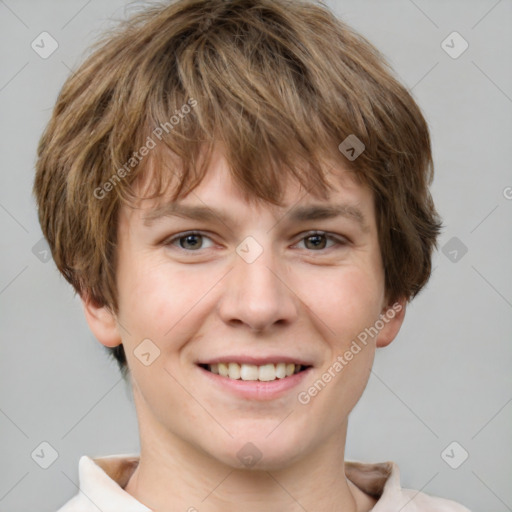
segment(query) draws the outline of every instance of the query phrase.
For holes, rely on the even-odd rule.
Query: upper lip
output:
[[[226,356],[220,356],[200,360],[195,364],[211,365],[221,363],[230,363],[247,364],[259,366],[275,363],[292,363],[304,366],[312,366],[311,362],[299,357],[294,357],[282,355],[272,355],[263,357],[259,356],[241,355],[228,355]]]

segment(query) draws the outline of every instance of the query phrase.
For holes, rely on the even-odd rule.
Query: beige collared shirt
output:
[[[94,458],[83,455],[79,461],[79,492],[56,512],[122,512],[152,512],[123,489],[138,465],[139,456],[121,454]],[[392,462],[369,464],[359,462],[345,461],[345,470],[347,478],[362,491],[378,500],[371,512],[470,512],[466,507],[449,500],[430,496],[420,492],[402,488],[400,484],[399,467]]]

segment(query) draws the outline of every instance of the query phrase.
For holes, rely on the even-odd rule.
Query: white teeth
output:
[[[224,363],[219,363],[218,366],[218,371],[221,376],[227,377],[229,372],[228,367],[229,366]]]
[[[275,373],[277,378],[282,379],[282,378],[286,377],[286,363],[278,363],[275,367]]]
[[[234,379],[239,379],[241,375],[241,370],[240,366],[236,363],[229,363],[228,368],[228,374],[229,378]]]
[[[259,367],[259,380],[262,381],[272,381],[276,379],[276,373],[274,364],[267,364]]]
[[[301,365],[296,365],[293,363],[285,363],[267,364],[259,366],[248,364],[240,364],[231,362],[229,363],[221,363],[208,365],[208,369],[213,373],[225,377],[236,380],[253,381],[260,381],[267,382],[285,378],[297,373],[301,370]]]
[[[240,369],[240,376],[242,380],[249,381],[254,381],[258,380],[258,368],[256,365],[252,365],[246,364],[238,365],[237,363],[233,363],[231,364],[236,364]]]

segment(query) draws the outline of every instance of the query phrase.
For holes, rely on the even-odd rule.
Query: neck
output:
[[[226,512],[242,510],[249,512],[264,510],[270,512],[316,510],[354,512],[370,509],[373,503],[367,502],[362,492],[346,479],[344,468],[344,452],[347,422],[342,425],[334,437],[323,441],[316,449],[286,464],[260,470],[235,468],[221,462],[192,444],[172,434],[153,418],[139,414],[139,426],[141,443],[140,462],[125,488],[126,492],[155,512],[163,512],[171,509],[192,512]]]

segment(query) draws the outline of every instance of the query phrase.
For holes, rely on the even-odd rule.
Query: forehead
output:
[[[248,207],[259,212],[266,210],[276,217],[281,217],[284,211],[288,212],[293,220],[300,221],[344,216],[357,222],[367,231],[374,217],[373,202],[373,195],[370,189],[356,179],[354,172],[337,162],[325,158],[325,171],[329,187],[326,195],[319,194],[312,188],[306,190],[295,177],[283,171],[282,182],[282,197],[279,204],[274,204],[259,197],[244,189],[236,182],[224,156],[217,148],[213,153],[204,177],[196,187],[183,197],[172,201],[172,194],[178,184],[176,178],[169,183],[167,191],[161,197],[142,199],[135,208],[144,224],[149,225],[160,218],[170,216],[179,216],[201,220],[209,220],[213,215],[222,221],[227,221],[228,212]],[[155,169],[151,169],[147,176],[154,176]]]

